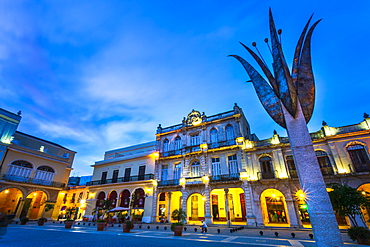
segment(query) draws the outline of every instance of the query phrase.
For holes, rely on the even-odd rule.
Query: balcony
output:
[[[359,173],[362,172],[370,172],[370,164],[366,164],[367,163],[363,164],[353,164],[353,169],[354,167],[355,172]],[[352,171],[350,164],[349,166]]]
[[[154,174],[147,174],[143,175],[126,177],[120,177],[116,179],[94,180],[96,181],[87,182],[87,186],[99,185],[106,184],[118,183],[127,182],[140,181],[154,179]]]
[[[187,178],[184,179],[186,179],[185,181],[186,185],[191,184],[201,184],[203,183],[202,178],[203,177],[191,177]]]
[[[293,178],[298,178],[298,175],[296,170],[289,170],[290,177]]]
[[[158,186],[176,186],[180,184],[179,181],[179,179],[175,179],[177,180],[170,180],[160,181],[158,182]]]
[[[64,188],[65,187],[65,183],[63,183],[51,181],[42,180],[33,178],[17,176],[6,174],[4,174],[3,177],[4,180],[9,181],[22,183],[33,184],[60,188]]]
[[[211,176],[210,181],[210,182],[214,182],[231,181],[236,181],[240,180],[239,174],[223,174],[225,175],[221,175]]]
[[[268,171],[258,172],[257,175],[258,173],[258,178],[259,180],[264,179],[275,179],[277,177],[276,174],[277,171],[276,170],[274,171]]]

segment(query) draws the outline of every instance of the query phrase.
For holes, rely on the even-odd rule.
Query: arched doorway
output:
[[[288,217],[288,213],[285,198],[283,194],[278,190],[274,189],[267,189],[261,193],[261,207],[264,223],[266,225],[273,225],[275,224],[280,225],[289,224]]]
[[[108,197],[108,200],[111,201],[111,207],[114,208],[116,207],[117,199],[117,192],[115,191],[111,191]]]
[[[42,191],[33,191],[25,199],[21,214],[20,213],[20,218],[24,217],[28,217],[31,220],[38,219],[41,217],[44,206],[44,203],[47,199],[47,195]]]
[[[8,215],[16,215],[18,211],[22,201],[23,197],[23,192],[16,188],[8,188],[6,189],[1,191],[0,194],[0,213]]]
[[[187,201],[187,215],[189,219],[189,221],[200,221],[206,219],[204,218],[205,212],[205,203],[204,203],[206,198],[200,194],[198,193],[197,193],[190,195]]]
[[[310,227],[311,226],[309,213],[308,212],[308,207],[306,201],[306,196],[305,194],[302,190],[298,190],[295,195],[298,209],[299,217],[303,226],[308,227]]]
[[[174,221],[171,217],[172,212],[177,209],[181,209],[182,207],[182,193],[179,191],[175,191],[171,192],[162,192],[158,194],[157,203],[158,206],[157,211],[157,221],[164,223],[168,221],[169,222]]]
[[[370,207],[366,207],[361,209],[364,221],[364,223],[365,221],[367,226],[370,226]],[[358,190],[362,192],[365,195],[369,195],[370,193],[370,183],[366,183],[358,187]]]
[[[143,189],[141,188],[137,188],[133,193],[132,197],[132,201],[131,216],[134,221],[139,222],[137,221],[142,221],[142,218],[144,214],[145,197],[145,193]]]

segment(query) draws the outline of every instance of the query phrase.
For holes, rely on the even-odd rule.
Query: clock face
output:
[[[193,110],[188,116],[186,122],[189,125],[194,125],[192,126],[199,125],[201,122],[202,124],[202,118],[200,112],[198,111]]]

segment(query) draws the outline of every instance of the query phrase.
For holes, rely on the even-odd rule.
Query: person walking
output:
[[[207,232],[207,223],[206,225],[205,221],[201,221],[202,225],[201,224],[202,232],[201,230],[202,233]]]

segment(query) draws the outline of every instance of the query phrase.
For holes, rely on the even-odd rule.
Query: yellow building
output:
[[[300,187],[291,148],[287,137],[280,137],[275,131],[270,139],[260,140],[255,135],[250,133],[250,127],[241,109],[236,104],[233,110],[210,116],[193,110],[180,124],[164,128],[159,124],[156,135],[159,158],[156,164],[155,178],[159,184],[154,189],[154,199],[152,215],[152,223],[164,220],[172,221],[171,214],[173,210],[181,208],[187,213],[187,222],[198,224],[203,220],[210,224],[243,224],[255,226],[310,227],[309,209],[306,203],[309,198]],[[330,127],[324,123],[322,129],[311,134],[315,151],[325,183],[343,183],[370,193],[370,161],[369,157],[370,135],[370,119],[366,113],[364,121],[358,124],[340,127]],[[369,210],[363,210],[364,220],[357,221],[363,224],[370,218]],[[349,225],[349,220],[337,216],[340,225]]]
[[[88,184],[90,193],[85,216],[89,218],[98,217],[93,213],[98,212],[102,213],[103,201],[110,201],[110,208],[118,208],[115,214],[127,215],[140,221],[145,222],[150,222],[152,202],[153,197],[154,171],[155,161],[157,157],[155,142],[150,142],[105,152],[104,160],[96,162],[92,167],[94,168],[92,179]]]
[[[17,131],[16,130],[20,120],[20,113],[17,115],[4,110],[0,108],[0,123],[2,127],[0,133],[2,136],[0,146],[1,163],[0,170],[0,213],[13,214],[17,217],[27,217],[31,219],[37,219],[42,216],[51,218],[54,211],[59,212],[55,205],[59,192],[65,188],[71,170],[75,152],[61,146],[55,143],[45,140]]]

